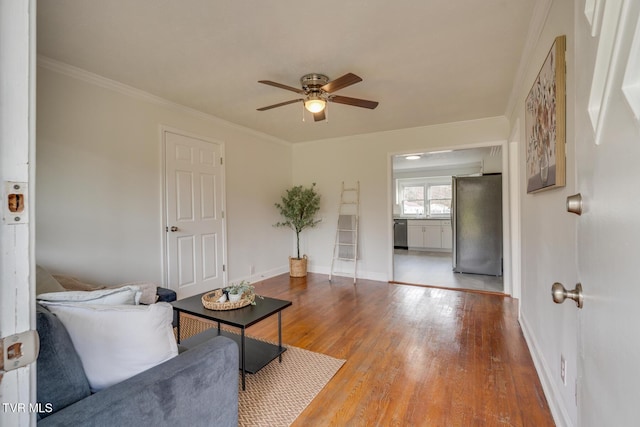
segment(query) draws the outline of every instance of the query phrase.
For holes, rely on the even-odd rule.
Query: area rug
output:
[[[240,378],[239,380],[239,426],[265,426],[274,427],[291,425],[302,412],[342,366],[346,361],[292,346],[286,346],[287,350],[282,357],[282,364],[277,359],[255,374],[246,374],[246,391],[242,390]],[[181,340],[215,326],[212,322],[182,314],[180,319],[181,333]]]

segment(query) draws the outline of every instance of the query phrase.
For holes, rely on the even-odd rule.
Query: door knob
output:
[[[566,206],[567,212],[573,213],[579,215],[581,215],[583,211],[583,199],[580,193],[567,197],[566,202]]]
[[[560,283],[557,282],[552,285],[552,291],[551,291],[553,300],[555,303],[560,304],[564,302],[567,298],[575,301],[578,308],[583,308],[583,300],[582,287],[580,283],[577,283],[574,290],[567,291],[564,286]]]
[[[175,232],[178,231],[178,227],[176,226],[171,226],[170,229],[171,232]]]

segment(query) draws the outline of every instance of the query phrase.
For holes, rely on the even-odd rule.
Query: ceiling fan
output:
[[[325,108],[327,102],[332,102],[365,108],[374,109],[378,106],[378,102],[343,96],[333,95],[334,92],[359,82],[363,79],[352,73],[348,73],[332,81],[325,75],[321,74],[311,73],[301,77],[300,81],[302,89],[300,89],[275,82],[267,80],[261,80],[258,82],[268,85],[295,92],[305,97],[300,98],[256,109],[262,111],[298,102],[303,102],[305,108],[313,114],[315,122],[325,120]]]

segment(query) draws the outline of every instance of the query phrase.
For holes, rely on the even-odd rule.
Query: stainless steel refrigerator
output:
[[[503,271],[502,264],[503,253],[502,234],[502,178],[500,174],[471,177],[453,177],[452,188],[452,217],[453,239],[453,271],[459,273],[471,273],[487,275],[502,276]]]

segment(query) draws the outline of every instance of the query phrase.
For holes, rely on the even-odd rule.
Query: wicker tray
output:
[[[253,303],[255,299],[255,294],[252,293],[247,295],[246,292],[239,301],[233,302],[227,301],[223,303],[216,302],[223,295],[222,289],[217,289],[203,295],[201,299],[204,307],[211,310],[215,310],[219,311],[236,309],[244,307]]]

